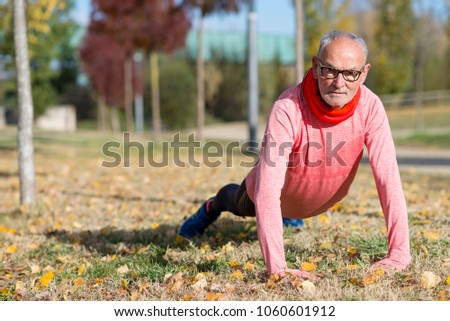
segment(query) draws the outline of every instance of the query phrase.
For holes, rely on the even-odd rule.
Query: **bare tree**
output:
[[[31,90],[28,50],[24,0],[14,0],[14,32],[15,58],[17,77],[17,83],[19,111],[18,138],[18,157],[20,185],[20,204],[32,204],[35,200],[35,180],[33,138],[32,128],[33,124],[33,106]]]
[[[203,35],[204,21],[205,17],[214,13],[225,12],[238,12],[242,4],[247,3],[247,0],[184,0],[183,3],[186,7],[200,10],[200,18],[198,27],[197,38],[198,43],[197,46],[197,64],[196,68],[197,76],[197,125],[198,139],[203,142],[204,139],[205,108],[205,78],[203,54]]]
[[[303,0],[295,0],[296,18],[296,71],[297,83],[301,82],[303,78],[304,70],[304,61],[303,30]]]

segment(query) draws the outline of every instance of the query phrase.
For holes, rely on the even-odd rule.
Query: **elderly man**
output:
[[[312,66],[300,84],[285,91],[275,102],[269,117],[258,161],[241,185],[231,184],[224,187],[212,198],[206,201],[195,214],[182,225],[179,234],[188,238],[202,234],[219,216],[222,211],[229,211],[240,216],[256,216],[258,236],[262,253],[269,273],[284,276],[286,272],[307,278],[309,272],[288,268],[285,258],[283,239],[283,220],[308,218],[322,213],[345,197],[355,176],[366,145],[386,224],[389,248],[387,257],[373,264],[388,269],[405,269],[410,262],[409,236],[406,205],[401,183],[392,136],[381,100],[363,84],[371,67],[367,62],[368,49],[363,39],[352,33],[341,31],[333,31],[326,34],[321,40],[317,56],[312,58]]]

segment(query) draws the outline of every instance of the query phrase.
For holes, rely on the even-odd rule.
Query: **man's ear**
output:
[[[360,84],[363,84],[364,83],[366,79],[368,74],[371,67],[370,63],[366,64],[364,71],[361,75]]]
[[[319,75],[317,73],[318,67],[317,69],[318,65],[318,58],[315,56],[313,56],[312,59],[312,67],[314,78],[317,79],[319,78]]]

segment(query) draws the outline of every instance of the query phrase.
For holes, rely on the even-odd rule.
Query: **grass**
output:
[[[436,147],[450,149],[450,133],[440,134],[421,133],[417,133],[403,138],[396,138],[396,144],[398,145],[420,147]],[[449,130],[450,132],[450,127]]]
[[[450,274],[450,199],[448,192],[450,178],[430,176],[412,172],[401,173],[410,217],[412,263],[408,270],[385,276],[370,284],[363,284],[370,264],[387,253],[386,230],[369,166],[362,165],[348,196],[335,211],[306,220],[305,230],[285,229],[286,258],[290,267],[299,267],[303,261],[314,263],[322,278],[315,282],[316,289],[312,292],[303,291],[293,280],[286,278],[275,283],[269,283],[259,247],[254,218],[237,218],[226,212],[202,237],[189,241],[176,237],[179,226],[186,216],[194,212],[204,199],[229,182],[241,182],[249,169],[240,167],[237,155],[232,167],[177,167],[172,164],[163,168],[149,167],[139,168],[135,159],[130,167],[105,168],[100,166],[103,159],[101,145],[110,138],[86,132],[81,134],[51,135],[38,132],[35,147],[37,205],[31,208],[19,205],[17,154],[12,132],[0,137],[0,284],[0,299],[5,300],[206,300],[208,292],[221,293],[224,300],[438,300],[450,298],[450,289],[446,281]],[[420,277],[425,270],[441,276],[442,282],[431,290],[420,287]],[[47,287],[41,284],[40,279],[50,272],[54,275]],[[198,287],[199,272],[206,278],[206,284]],[[177,273],[182,273],[176,282]]]
[[[430,128],[441,128],[445,127],[448,128],[450,123],[450,109],[445,105],[440,106],[426,106],[421,110],[419,110],[414,107],[403,107],[399,109],[391,109],[387,110],[387,113],[391,127],[395,130],[407,129],[412,130],[416,129],[419,124],[422,123],[425,129]]]

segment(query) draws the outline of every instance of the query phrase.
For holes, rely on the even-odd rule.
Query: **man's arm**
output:
[[[377,105],[373,110],[370,116],[368,130],[366,134],[366,144],[368,151],[370,163],[372,170],[385,220],[388,236],[388,257],[380,261],[375,263],[375,265],[386,265],[401,270],[406,268],[410,262],[410,248],[409,239],[408,216],[406,204],[401,182],[396,156],[395,149],[387,117],[383,107],[381,101],[377,100]]]
[[[284,184],[287,167],[294,140],[294,129],[288,114],[284,107],[276,103],[270,114],[260,154],[260,158],[256,170],[256,174],[254,200],[255,204],[258,236],[261,249],[269,274],[284,274],[287,268],[284,250],[282,217],[280,201],[281,193]]]

